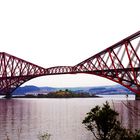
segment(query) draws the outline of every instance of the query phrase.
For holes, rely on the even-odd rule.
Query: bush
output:
[[[43,132],[45,133],[39,133],[38,138],[40,140],[49,140],[51,135],[47,132]]]
[[[117,118],[119,114],[115,110],[111,109],[111,108],[108,102],[107,102],[103,105],[102,109],[101,107],[97,106],[91,109],[91,111],[87,113],[87,115],[83,121],[82,123],[85,125],[87,130],[91,131],[94,136],[95,139],[98,140],[140,140],[140,131],[136,130],[137,131],[133,132],[132,131],[127,129],[122,126],[121,125]]]

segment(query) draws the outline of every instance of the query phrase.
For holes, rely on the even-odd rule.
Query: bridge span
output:
[[[140,31],[137,32],[125,38],[113,45],[96,54],[89,58],[73,66],[60,66],[48,68],[44,68],[42,67],[17,57],[4,52],[0,52],[0,94],[2,95],[6,95],[7,98],[10,98],[12,96],[12,92],[25,82],[37,77],[42,76],[48,75],[69,74],[84,73],[91,74],[103,77],[113,81],[122,85],[129,89],[137,94],[140,94],[140,41]]]

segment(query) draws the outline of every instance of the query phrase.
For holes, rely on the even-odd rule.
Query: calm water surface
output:
[[[7,135],[12,140],[38,140],[37,136],[38,136],[39,132],[43,132],[48,131],[51,135],[51,140],[92,140],[92,134],[85,129],[81,122],[84,118],[86,113],[90,111],[90,109],[96,105],[101,105],[105,103],[106,99],[96,98],[89,98],[83,99],[77,98],[79,99],[14,99],[8,100],[4,99],[0,99],[0,140],[5,140]],[[126,107],[129,103],[125,101],[121,100],[109,100],[109,102],[116,110],[120,112],[120,119],[125,126],[129,128],[139,128],[140,124],[140,120],[138,108],[140,109],[140,101],[130,101],[130,109]],[[133,108],[134,112],[132,112],[131,108]]]

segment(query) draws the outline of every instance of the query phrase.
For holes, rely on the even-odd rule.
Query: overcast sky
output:
[[[41,66],[48,68],[48,67],[66,65],[75,65],[80,62],[97,53],[122,39],[138,31],[140,26],[140,0],[0,0],[0,51],[3,52],[3,51],[24,59]],[[26,83],[25,84],[44,86],[70,87],[73,86],[93,86],[115,84],[105,79],[91,75],[76,74],[75,75],[48,76],[37,78]]]

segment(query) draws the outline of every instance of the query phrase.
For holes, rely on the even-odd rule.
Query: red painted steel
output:
[[[124,39],[108,48],[97,54],[93,56],[74,66],[74,72],[92,74],[104,77],[120,84],[124,86],[137,94],[140,94],[140,56],[139,58],[140,50],[140,31],[138,31],[138,32]]]
[[[40,76],[49,75],[64,74],[68,74],[83,73],[92,74],[106,78],[118,83],[124,86],[137,94],[140,94],[140,56],[139,58],[140,50],[140,31],[139,31],[134,34],[122,40],[106,49],[95,55],[74,66],[60,66],[48,68],[46,69],[37,65],[36,65],[4,52],[0,52],[0,94],[5,94],[7,97],[11,95],[12,92],[22,84],[29,80]]]
[[[52,67],[47,69],[46,71],[47,75],[52,75],[65,74],[72,74],[73,72],[73,67],[69,66],[58,66],[56,67]]]
[[[8,54],[4,52],[1,52],[0,55],[0,94],[6,94],[8,96],[18,87],[25,82],[31,79],[39,76],[43,76],[46,72],[46,69],[31,63],[14,56]]]

